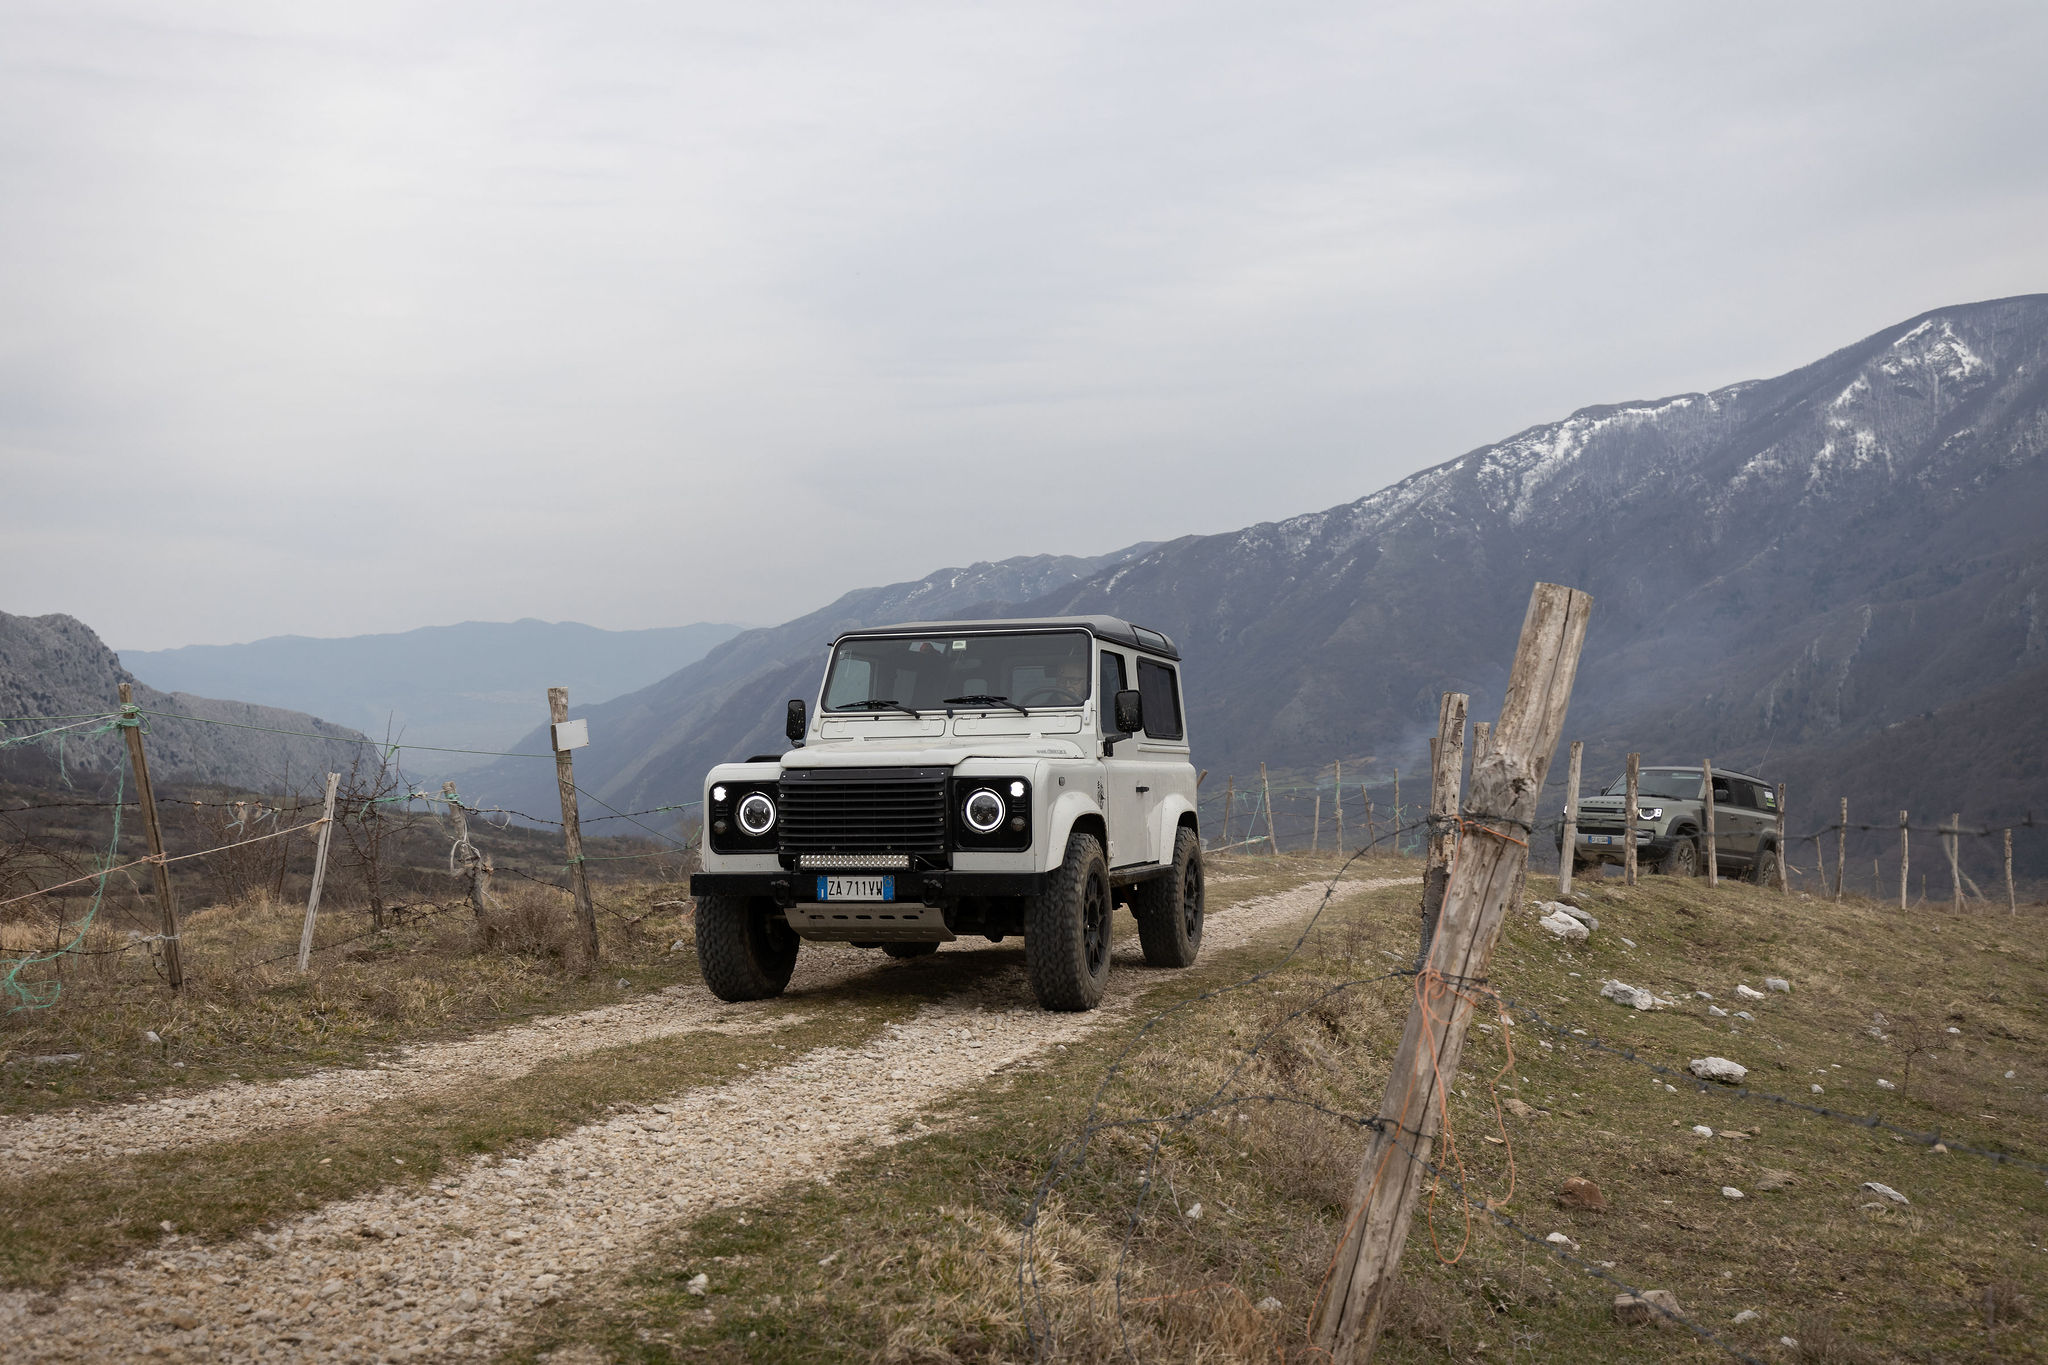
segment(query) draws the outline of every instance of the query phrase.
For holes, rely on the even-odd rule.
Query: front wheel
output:
[[[1701,859],[1698,843],[1690,836],[1680,836],[1657,866],[1655,870],[1663,875],[1693,877],[1700,875]]]
[[[1070,837],[1062,866],[1056,870],[1044,892],[1027,900],[1025,916],[1026,965],[1033,992],[1043,1009],[1075,1011],[1094,1009],[1102,997],[1109,970],[1112,899],[1106,862],[1101,842],[1092,835],[1078,832]]]
[[[759,898],[714,894],[697,897],[696,943],[702,976],[713,993],[727,1002],[758,1000],[781,995],[792,975],[800,941],[772,902]]]
[[[1139,885],[1133,893],[1133,911],[1137,920],[1145,959],[1149,966],[1182,968],[1194,965],[1200,947],[1204,921],[1204,883],[1199,838],[1193,831],[1182,826],[1176,836],[1172,876],[1160,876]]]

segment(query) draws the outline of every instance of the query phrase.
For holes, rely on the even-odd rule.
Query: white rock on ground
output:
[[[1755,1309],[1745,1309],[1735,1315],[1732,1320],[1734,1324],[1741,1325],[1760,1320],[1761,1314]]]
[[[1536,903],[1535,907],[1545,918],[1554,915],[1563,915],[1577,920],[1589,930],[1596,930],[1600,927],[1598,919],[1584,909],[1558,901],[1546,901]]]
[[[1766,977],[1764,982],[1766,991],[1785,993],[1791,993],[1791,985],[1787,979],[1779,977]]]
[[[1624,1006],[1645,1011],[1660,1008],[1669,1002],[1663,1001],[1647,990],[1616,980],[1610,980],[1603,983],[1600,995]]]
[[[1716,1056],[1690,1060],[1688,1070],[1696,1077],[1733,1084],[1738,1083],[1746,1077],[1747,1068],[1731,1060]]]
[[[786,1065],[662,1099],[673,1127],[648,1128],[651,1102],[534,1145],[521,1159],[484,1156],[429,1185],[379,1188],[235,1241],[201,1245],[176,1240],[51,1292],[0,1291],[0,1333],[9,1343],[8,1363],[160,1357],[173,1360],[493,1358],[519,1337],[527,1309],[623,1269],[656,1228],[718,1208],[762,1200],[801,1180],[827,1181],[843,1159],[867,1147],[916,1137],[898,1129],[938,1102],[984,1082],[990,1073],[1085,1035],[1125,1014],[1151,980],[1138,970],[1134,936],[1125,935],[1103,1007],[1088,1014],[1051,1014],[1033,1008],[1020,966],[931,1006],[856,1048],[825,1047],[792,1056]],[[1229,951],[1271,927],[1297,921],[1323,897],[1319,884],[1269,896],[1211,915],[1204,946]],[[1396,878],[1340,886],[1339,897],[1412,881]],[[895,1069],[911,1079],[880,1088],[873,1080]]]
[[[1591,936],[1587,926],[1574,917],[1559,912],[1543,916],[1538,922],[1539,927],[1556,937],[1567,941],[1584,942]]]
[[[1754,989],[1744,984],[1738,984],[1735,988],[1735,993],[1742,998],[1752,1000],[1761,1000],[1767,997],[1765,993]]]
[[[1898,1204],[1905,1205],[1910,1203],[1909,1199],[1903,1194],[1889,1186],[1879,1182],[1869,1181],[1859,1185],[1861,1190],[1870,1192],[1878,1195],[1882,1198]]]
[[[1744,1192],[1738,1188],[1731,1186],[1722,1186],[1721,1193],[1725,1198],[1737,1200],[1741,1199],[1745,1197]]]
[[[1714,1131],[1711,1127],[1704,1125],[1694,1125],[1690,1131],[1696,1136],[1703,1138],[1710,1138],[1714,1136]]]

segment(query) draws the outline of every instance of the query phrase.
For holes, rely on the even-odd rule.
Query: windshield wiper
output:
[[[920,714],[911,707],[904,706],[894,699],[867,699],[862,701],[841,703],[829,708],[833,710],[858,710],[877,711],[890,710],[901,711],[914,717]]]
[[[1027,707],[1012,701],[1007,697],[993,694],[971,694],[943,699],[943,704],[950,705],[960,704],[988,706],[998,705],[1008,707],[1022,714],[1029,714]]]

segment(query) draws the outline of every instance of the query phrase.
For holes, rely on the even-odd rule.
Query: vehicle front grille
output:
[[[817,855],[897,853],[942,860],[947,842],[946,781],[950,771],[938,769],[788,769],[782,774],[779,851],[786,856],[801,856],[807,866],[819,866]]]

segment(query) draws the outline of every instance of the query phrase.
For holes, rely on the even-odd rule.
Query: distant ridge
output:
[[[529,618],[507,623],[471,622],[394,633],[335,638],[278,636],[241,644],[123,652],[122,663],[160,687],[241,697],[339,719],[381,738],[388,729],[414,744],[505,751],[546,716],[545,688],[563,683],[577,702],[597,702],[646,686],[682,668],[743,629],[735,625],[705,624],[615,632],[572,622],[550,623]],[[479,761],[443,753],[416,768],[457,772]]]

